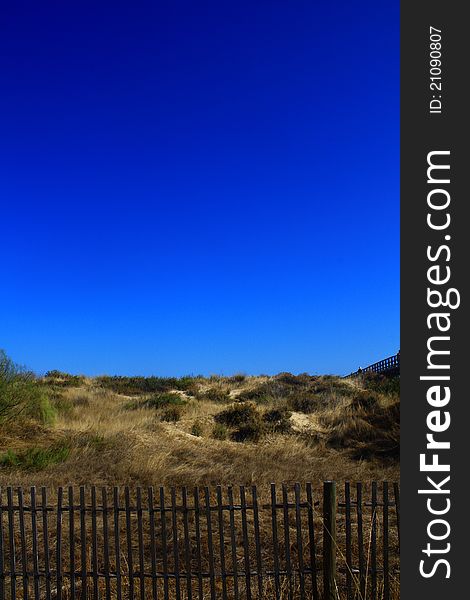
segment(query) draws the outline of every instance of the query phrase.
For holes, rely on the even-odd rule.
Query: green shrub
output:
[[[171,378],[157,377],[153,376],[149,377],[135,376],[136,377],[113,376],[102,376],[97,378],[97,384],[102,387],[121,394],[132,395],[167,392],[173,390],[188,391],[195,391],[196,382],[196,378],[189,376],[178,378],[173,377]]]
[[[19,466],[21,461],[18,455],[13,451],[9,449],[0,457],[0,466],[8,468],[14,468]]]
[[[75,407],[87,407],[90,403],[89,397],[85,395],[80,395],[73,397],[64,394],[59,390],[52,388],[48,388],[47,394],[53,408],[57,413],[68,416],[71,416]]]
[[[260,418],[258,418],[239,426],[236,430],[232,432],[231,436],[234,441],[239,442],[243,442],[247,441],[254,442],[258,442],[261,438],[265,432],[265,428],[263,423]]]
[[[182,416],[182,409],[180,405],[169,406],[169,407],[165,409],[161,416],[161,421],[172,422],[176,422],[180,420]]]
[[[244,390],[238,395],[238,400],[243,401],[253,401],[259,404],[266,403],[272,400],[281,400],[286,398],[291,394],[294,389],[298,389],[297,385],[293,386],[293,385],[275,377],[268,380],[250,389]]]
[[[362,375],[362,383],[365,388],[385,395],[397,397],[398,398],[400,394],[400,378],[396,376],[389,376],[372,372],[367,372]]]
[[[318,379],[311,389],[316,396],[330,397],[333,395],[345,397],[349,397],[354,394],[355,388],[343,380],[339,378],[331,376],[323,376]]]
[[[305,373],[297,376],[292,374],[288,372],[282,372],[275,376],[275,380],[283,383],[290,386],[302,386],[311,382],[315,380],[316,378],[309,375]]]
[[[45,389],[40,384],[35,375],[13,363],[4,352],[0,350],[0,424],[23,418],[30,418],[46,424],[52,423],[55,417],[55,411],[51,404]]]
[[[290,409],[294,411],[309,414],[314,412],[318,410],[320,402],[319,398],[314,396],[311,392],[303,392],[305,393],[293,394],[288,400],[288,404]]]
[[[101,434],[93,434],[95,435],[90,435],[87,441],[89,447],[98,452],[101,452],[105,450],[113,447],[115,441],[114,439],[110,439]]]
[[[242,373],[238,373],[228,378],[228,382],[231,383],[235,383],[235,384],[244,382],[246,379],[246,375]]]
[[[270,431],[280,433],[286,433],[290,431],[291,427],[290,418],[292,413],[285,407],[281,407],[270,410],[264,413],[263,420],[266,424],[266,426]]]
[[[228,435],[228,430],[226,426],[220,423],[216,423],[213,428],[212,431],[212,436],[214,439],[221,440],[226,440]]]
[[[203,435],[203,427],[201,422],[199,421],[195,421],[192,426],[191,433],[193,436],[200,437]]]
[[[231,401],[229,390],[223,389],[217,387],[213,387],[203,392],[199,392],[196,397],[200,400],[205,400],[217,403],[227,403]]]
[[[25,470],[32,470],[37,471],[42,470],[52,465],[64,462],[68,457],[70,453],[70,449],[68,445],[61,443],[45,448],[30,448],[23,452],[19,453],[9,450],[0,457],[0,466],[6,468],[17,468]]]
[[[56,412],[51,404],[47,395],[43,393],[36,393],[34,399],[30,397],[30,404],[25,411],[25,416],[36,419],[44,424],[51,425],[54,421],[56,417]]]
[[[175,385],[175,389],[186,392],[191,395],[195,394],[197,390],[197,385],[196,385],[198,377],[189,376],[186,376],[176,379]]]
[[[358,390],[352,398],[351,405],[355,410],[360,408],[369,411],[375,408],[379,403],[379,399],[376,393],[372,391],[368,391]]]
[[[183,406],[188,402],[178,394],[174,393],[160,393],[154,395],[143,403],[144,407],[159,409],[166,407],[173,406]]]
[[[45,388],[45,392],[55,412],[61,414],[68,415],[72,412],[73,408],[73,404],[69,397],[65,396],[62,391],[50,386]]]
[[[86,382],[84,376],[78,375],[74,375],[56,370],[51,370],[46,372],[44,378],[45,376],[46,383],[52,383],[57,386],[64,387],[77,387],[82,385]]]
[[[232,428],[236,428],[231,434],[231,439],[238,442],[249,441],[257,442],[266,431],[265,425],[255,404],[246,402],[240,402],[234,404],[225,410],[217,414],[214,418],[217,424]]]
[[[259,414],[257,408],[253,403],[245,402],[241,402],[239,403],[235,403],[228,408],[215,415],[214,419],[218,423],[220,423],[230,427],[234,427],[242,425],[259,418]]]

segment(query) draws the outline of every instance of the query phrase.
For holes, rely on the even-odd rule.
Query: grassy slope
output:
[[[137,393],[132,387],[122,394],[105,387],[122,390],[122,385],[90,379],[74,381],[73,387],[59,386],[60,380],[50,380],[46,388],[51,393],[58,414],[54,425],[39,425],[32,421],[10,424],[0,430],[0,457],[4,458],[0,471],[0,485],[46,485],[52,487],[69,484],[144,485],[246,484],[255,483],[262,487],[271,482],[311,481],[317,484],[326,479],[364,481],[398,478],[398,395],[380,382],[361,382],[326,378],[279,376],[275,378],[260,377],[195,379],[184,385],[187,391],[176,390],[183,400],[181,419],[175,423],[161,420],[165,409],[152,407],[153,393]],[[286,407],[291,411],[289,433],[264,433],[258,443],[213,439],[214,416],[230,406],[239,397],[255,404],[257,413],[262,415],[272,408]],[[20,460],[8,460],[7,452]],[[39,461],[33,454],[42,451]]]

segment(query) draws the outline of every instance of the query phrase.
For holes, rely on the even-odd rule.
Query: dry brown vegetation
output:
[[[56,415],[54,423],[43,424],[31,419],[17,420],[0,425],[0,484],[57,486],[70,484],[123,485],[164,485],[267,484],[271,482],[311,481],[317,484],[326,479],[361,481],[398,479],[399,419],[399,391],[384,379],[344,380],[336,377],[281,374],[275,377],[187,378],[176,380],[155,379],[151,386],[161,391],[140,391],[149,384],[125,378],[74,378],[70,385],[55,373],[39,382],[48,395]],[[34,458],[39,451],[40,461]]]

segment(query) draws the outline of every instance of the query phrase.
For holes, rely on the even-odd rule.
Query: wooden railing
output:
[[[399,564],[399,484],[348,484],[340,487],[333,482],[326,482],[315,490],[311,484],[274,485],[258,493],[256,486],[179,489],[133,489],[60,488],[54,491],[30,489],[26,494],[21,488],[0,490],[0,600],[6,600],[85,600],[89,599],[216,600],[260,600],[355,599],[386,600],[398,598]]]
[[[357,376],[368,372],[381,373],[389,375],[400,375],[400,354],[399,352],[395,355],[393,355],[382,360],[372,364],[364,368],[360,368],[355,372],[351,373],[348,377]]]

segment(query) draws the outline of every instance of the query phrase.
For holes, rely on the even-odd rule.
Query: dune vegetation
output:
[[[190,377],[174,378],[150,377],[86,377],[51,371],[41,378],[16,366],[2,353],[0,359],[0,485],[45,485],[51,487],[62,485],[175,485],[256,484],[261,487],[271,482],[311,481],[317,484],[326,479],[361,481],[398,479],[399,431],[399,380],[372,375],[351,379],[329,376],[293,375],[285,372],[275,376]]]

